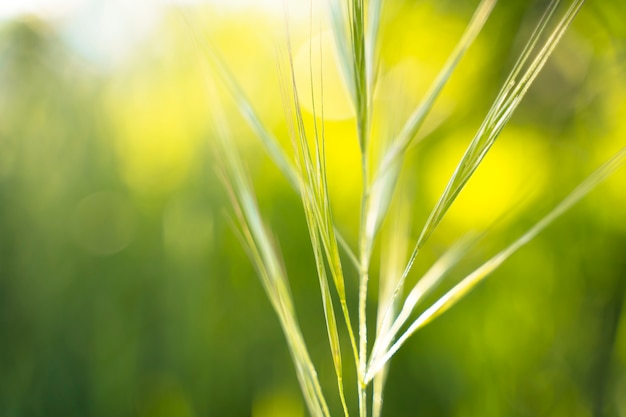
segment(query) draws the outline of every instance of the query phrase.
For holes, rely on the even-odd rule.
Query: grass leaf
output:
[[[435,289],[446,275],[458,262],[465,254],[470,246],[477,240],[473,237],[465,237],[458,242],[443,255],[424,275],[414,286],[406,298],[399,313],[393,322],[386,331],[379,333],[373,347],[369,368],[376,368],[381,355],[387,350],[400,330],[408,320],[415,309],[420,300]],[[397,302],[406,278],[406,269],[400,277],[385,307],[383,316],[387,320],[393,316],[393,305]],[[367,380],[373,378],[375,374],[368,370]]]
[[[398,203],[391,208],[393,221],[387,231],[383,236],[383,242],[380,257],[380,271],[377,316],[376,335],[384,334],[389,331],[396,306],[396,300],[394,296],[394,292],[400,283],[408,247],[411,215],[409,204],[402,204]],[[372,407],[372,417],[380,417],[382,408],[383,392],[387,373],[385,365],[373,380]]]
[[[311,360],[297,320],[287,277],[278,253],[264,224],[250,185],[236,150],[227,134],[224,123],[218,120],[216,124],[218,128],[218,150],[223,164],[222,175],[240,225],[246,248],[257,271],[266,293],[277,315],[285,336],[308,409],[313,416],[330,417],[330,412],[321,389],[315,368]],[[219,111],[213,110],[217,120]]]
[[[368,3],[367,17],[366,34],[365,44],[366,48],[366,61],[367,83],[370,96],[368,99],[370,107],[372,102],[372,95],[375,89],[375,85],[378,56],[377,49],[380,25],[384,3],[384,0],[370,0]]]
[[[537,44],[537,40],[544,30],[557,2],[553,2],[547,13],[528,43],[526,48],[478,131],[465,153],[448,183],[438,202],[432,211],[420,235],[414,251],[415,255],[436,228],[456,198],[482,161],[528,90],[530,86],[544,65],[585,0],[575,0],[560,21],[532,62],[520,78],[519,75]]]
[[[291,78],[290,82],[291,94],[287,93],[287,83],[283,83],[283,96],[285,100],[291,136],[296,156],[296,164],[300,171],[301,185],[300,184],[301,196],[316,262],[318,277],[321,288],[329,341],[337,378],[339,392],[345,416],[348,414],[343,385],[343,375],[340,346],[333,305],[324,264],[324,254],[329,265],[350,339],[355,362],[358,363],[358,353],[347,304],[343,272],[333,225],[332,216],[328,194],[328,186],[326,176],[323,125],[318,130],[317,119],[314,119],[314,127],[313,154],[310,148],[309,141],[300,106],[290,45],[288,43],[288,54]],[[316,116],[314,85],[311,86],[314,116]]]
[[[349,0],[349,8],[350,44],[352,48],[352,63],[355,98],[356,117],[357,119],[357,134],[362,155],[367,155],[370,109],[368,85],[367,64],[365,40],[365,9],[364,0]]]
[[[350,42],[347,28],[346,27],[346,11],[344,7],[345,1],[328,0],[330,12],[331,24],[340,65],[341,72],[344,78],[344,81],[350,96],[352,103],[356,103],[356,96],[352,56],[350,52]]]
[[[279,142],[269,130],[265,128],[254,108],[233,75],[214,48],[207,42],[203,48],[205,55],[224,85],[228,90],[235,102],[239,111],[255,134],[260,139],[269,155],[272,160],[295,189],[299,186],[299,181],[295,168],[282,148]]]
[[[397,138],[390,147],[383,158],[380,166],[378,169],[377,177],[381,177],[396,163],[402,158],[433,106],[436,100],[467,50],[472,44],[483,27],[495,5],[498,0],[482,0],[470,21],[464,33],[455,48],[450,55],[446,63],[430,87],[424,98],[414,111],[406,122]]]
[[[209,42],[199,42],[198,40],[197,45],[203,52],[208,62],[215,71],[221,82],[227,89],[234,100],[239,112],[259,139],[274,163],[279,169],[295,191],[300,192],[300,184],[301,186],[300,174],[287,155],[281,146],[277,138],[264,126],[254,108],[230,70],[221,58],[215,47]],[[334,233],[339,237],[340,244],[342,248],[351,260],[357,259],[354,252],[346,241],[341,236],[338,230],[334,229]],[[191,24],[187,21],[193,32]],[[212,92],[217,95],[217,90]]]
[[[462,280],[421,314],[387,351],[370,367],[368,375],[375,375],[388,361],[415,331],[421,328],[446,311],[455,304],[472,289],[518,250],[534,238],[556,219],[584,197],[598,185],[623,165],[626,160],[626,147],[624,147],[594,172],[576,188],[550,212],[513,243],[490,259]]]
[[[366,232],[367,250],[371,250],[378,231],[387,213],[387,209],[391,203],[405,153],[443,88],[466,51],[473,42],[485,23],[497,0],[483,0],[479,5],[459,42],[423,100],[408,119],[399,136],[395,139],[384,153],[369,192],[367,208]]]

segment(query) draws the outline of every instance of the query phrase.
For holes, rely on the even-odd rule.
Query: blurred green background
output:
[[[213,168],[211,110],[216,103],[206,85],[211,76],[200,49],[206,35],[217,45],[266,124],[288,143],[275,61],[277,40],[284,32],[283,13],[262,5],[191,5],[82,1],[57,13],[51,2],[41,13],[12,14],[9,0],[0,21],[0,416],[130,416],[153,417],[236,416],[304,416],[305,411],[291,362],[278,324],[254,272],[231,227],[230,206]],[[626,416],[626,175],[622,170],[515,256],[455,308],[417,334],[393,360],[386,391],[384,416]],[[525,230],[598,165],[626,143],[626,2],[589,0],[484,164],[418,262],[417,270],[424,270],[458,235],[490,227],[494,219],[503,219],[467,263],[474,266]],[[518,1],[501,2],[446,90],[427,125],[425,139],[412,150],[404,168],[414,174],[408,198],[415,201],[413,239],[448,178],[547,2]],[[461,33],[477,2],[388,0],[382,28],[381,79],[376,104],[400,117],[416,104]],[[225,97],[223,105],[256,187],[259,203],[278,241],[287,266],[302,327],[329,396],[335,395],[318,287],[304,218],[299,202]],[[350,110],[341,104],[341,91],[329,89],[327,130],[331,194],[338,225],[352,245],[356,240],[359,181],[358,150]],[[307,48],[307,6],[292,9],[294,48]]]

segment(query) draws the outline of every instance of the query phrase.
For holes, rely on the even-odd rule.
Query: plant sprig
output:
[[[326,167],[323,101],[315,103],[315,89],[324,90],[323,78],[318,86],[313,83],[313,62],[310,61],[313,125],[307,128],[300,105],[301,92],[297,89],[288,34],[288,75],[280,68],[287,123],[294,148],[294,160],[281,148],[277,139],[262,123],[229,69],[212,46],[204,48],[216,75],[233,97],[239,112],[293,188],[300,194],[314,257],[331,356],[337,380],[338,392],[344,415],[348,417],[350,408],[346,401],[340,328],[335,309],[340,308],[357,372],[356,387],[360,417],[380,417],[387,366],[392,357],[415,332],[450,308],[493,271],[620,167],[626,159],[625,147],[580,184],[551,211],[515,241],[465,277],[415,317],[418,306],[468,252],[475,238],[463,239],[448,250],[404,296],[405,283],[420,250],[425,245],[499,136],[582,6],[585,0],[573,0],[549,32],[560,2],[553,0],[540,20],[424,225],[410,255],[406,258],[412,214],[407,204],[394,203],[395,190],[410,146],[449,79],[487,21],[497,0],[481,0],[461,38],[423,99],[404,123],[400,133],[384,148],[379,161],[371,161],[370,144],[383,139],[372,135],[371,122],[375,111],[372,96],[377,80],[379,36],[384,4],[383,0],[329,0],[331,23],[339,59],[339,66],[355,111],[355,124],[361,156],[361,207],[359,233],[356,252],[340,235],[332,214]],[[331,415],[297,322],[287,277],[274,244],[264,224],[242,164],[223,120],[217,117],[219,148],[225,164],[223,172],[239,223],[240,234],[285,333],[309,412],[316,417]],[[367,315],[370,262],[381,226],[391,212],[392,224],[381,244],[381,266],[375,339],[369,344]],[[353,329],[339,245],[344,248],[359,276],[357,333]],[[372,385],[372,403],[368,406],[367,393]]]

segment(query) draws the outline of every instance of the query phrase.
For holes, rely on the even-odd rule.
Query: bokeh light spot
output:
[[[264,395],[258,397],[253,404],[252,417],[299,417],[304,416],[303,408],[302,404],[296,396],[284,390],[276,390]]]
[[[178,382],[168,376],[162,375],[158,375],[153,380],[148,382],[138,404],[139,412],[139,417],[193,417],[194,413],[190,403],[185,392]]]
[[[547,153],[540,134],[533,130],[511,126],[504,131],[460,194],[447,215],[450,224],[460,228],[474,228],[483,229],[509,212],[512,208],[519,209],[525,206],[539,196],[547,180],[548,174]],[[442,142],[437,146],[432,157],[427,160],[427,191],[433,206],[437,201],[470,141],[472,134],[468,132],[462,132],[459,136]]]
[[[164,211],[163,216],[163,237],[166,253],[173,258],[181,261],[190,260],[200,260],[205,258],[212,248],[214,225],[213,217],[209,214],[207,209],[198,202],[190,198],[176,198],[169,202]]]
[[[92,194],[81,200],[74,211],[73,222],[73,234],[76,241],[84,250],[92,254],[102,256],[109,255],[119,252],[128,246],[133,239],[135,228],[135,217],[132,207],[123,195],[109,190]]]

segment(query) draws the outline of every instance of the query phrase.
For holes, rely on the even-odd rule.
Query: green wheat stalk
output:
[[[336,317],[334,299],[338,301],[356,370],[359,417],[380,416],[383,402],[383,390],[389,361],[411,335],[451,307],[504,262],[620,167],[626,158],[626,148],[622,149],[594,172],[525,233],[463,279],[413,318],[419,303],[439,285],[448,272],[465,256],[477,237],[464,238],[445,253],[404,296],[407,277],[417,256],[485,157],[538,75],[585,1],[573,0],[558,19],[559,0],[550,3],[469,145],[424,225],[410,255],[406,257],[411,210],[396,201],[394,194],[407,152],[440,94],[460,61],[482,29],[496,4],[496,0],[482,0],[453,51],[421,102],[411,113],[397,136],[388,141],[379,154],[372,153],[372,141],[381,146],[383,138],[373,136],[371,123],[374,112],[373,93],[377,81],[379,30],[384,7],[384,0],[329,0],[329,10],[340,67],[354,110],[361,161],[362,188],[358,244],[355,251],[341,236],[334,222],[328,190],[326,167],[323,103],[313,103],[314,123],[312,129],[305,126],[299,96],[324,87],[311,84],[309,92],[297,91],[291,49],[288,40],[288,64],[277,67],[283,81],[282,92],[294,159],[281,147],[278,140],[261,122],[252,105],[215,48],[203,41],[202,48],[217,80],[229,91],[239,111],[271,158],[301,198],[315,262],[330,351],[337,381],[337,389],[344,415],[348,417],[350,408],[346,401],[340,326]],[[312,416],[330,416],[331,412],[298,324],[288,278],[274,240],[266,227],[242,162],[217,102],[213,112],[221,164],[220,172],[230,196],[238,224],[239,235],[255,267],[285,335],[305,401]],[[366,318],[371,257],[382,224],[388,216],[392,224],[380,239],[381,264],[377,316],[373,342],[368,342],[369,325]],[[340,246],[360,276],[358,295],[346,294]],[[355,297],[358,304],[358,325],[355,332],[348,306],[349,297]],[[367,397],[370,388],[372,393],[371,406]]]

